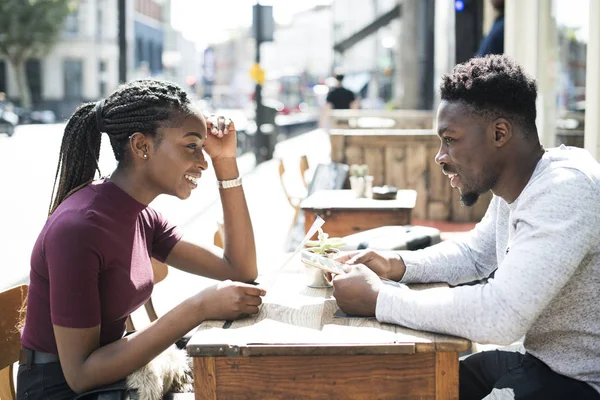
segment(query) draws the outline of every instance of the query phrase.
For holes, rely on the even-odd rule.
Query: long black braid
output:
[[[169,123],[177,124],[177,117],[184,117],[190,114],[190,100],[185,91],[175,84],[168,82],[148,79],[135,81],[122,85],[101,104],[99,109],[95,103],[82,104],[73,114],[66,125],[61,146],[49,212],[50,216],[68,196],[88,184],[94,179],[97,170],[100,175],[98,163],[101,143],[101,132],[107,132],[116,159],[121,166],[125,160],[130,136],[137,131],[153,137],[157,146],[161,138],[156,129]]]

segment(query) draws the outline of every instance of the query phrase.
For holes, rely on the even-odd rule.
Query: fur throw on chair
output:
[[[135,371],[127,377],[126,382],[127,388],[136,390],[138,395],[138,400],[161,400],[166,393],[171,392],[182,393],[193,392],[193,378],[191,366],[185,350],[180,350],[174,344],[145,366]]]

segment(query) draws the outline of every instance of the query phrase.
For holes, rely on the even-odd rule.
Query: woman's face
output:
[[[152,146],[147,162],[148,171],[148,177],[159,193],[172,195],[182,199],[188,198],[193,190],[198,186],[197,182],[203,172],[208,166],[203,148],[207,133],[206,121],[199,111],[194,110],[194,112],[172,127],[162,127],[157,130],[162,139],[159,144]]]

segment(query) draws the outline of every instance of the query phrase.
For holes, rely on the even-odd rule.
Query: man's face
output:
[[[159,134],[163,136],[160,144],[154,147],[154,152],[149,160],[149,172],[151,179],[158,188],[159,192],[172,195],[184,199],[191,195],[191,191],[197,187],[197,181],[208,166],[203,149],[203,145],[207,134],[206,122],[200,112],[196,112],[182,121],[177,123],[175,127],[167,127],[159,128]]]
[[[437,120],[437,129],[442,144],[435,158],[436,163],[442,167],[443,173],[449,177],[451,186],[459,191],[462,203],[466,206],[471,206],[475,204],[480,196],[493,188],[498,180],[498,173],[495,167],[495,155],[493,143],[493,131],[490,131],[490,124],[474,114],[469,107],[459,102],[442,101],[438,109]]]

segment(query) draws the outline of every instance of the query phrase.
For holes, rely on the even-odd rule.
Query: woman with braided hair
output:
[[[184,91],[174,84],[153,80],[141,80],[122,85],[105,100],[80,106],[70,118],[64,131],[49,217],[33,248],[27,314],[22,336],[22,346],[17,389],[17,399],[65,399],[119,381],[146,364],[204,320],[230,320],[258,312],[264,290],[250,284],[257,276],[256,253],[252,227],[236,162],[236,132],[232,122],[219,117],[218,121],[205,120]],[[224,216],[225,246],[222,256],[182,240],[180,231],[147,205],[161,193],[186,199],[197,186],[197,181],[208,166],[204,153],[210,157],[217,176]],[[126,317],[149,298],[153,287],[151,257],[191,273],[224,281],[190,297],[143,330],[124,336]],[[101,137],[103,131],[109,138],[119,166],[109,177],[94,180],[98,165]]]

